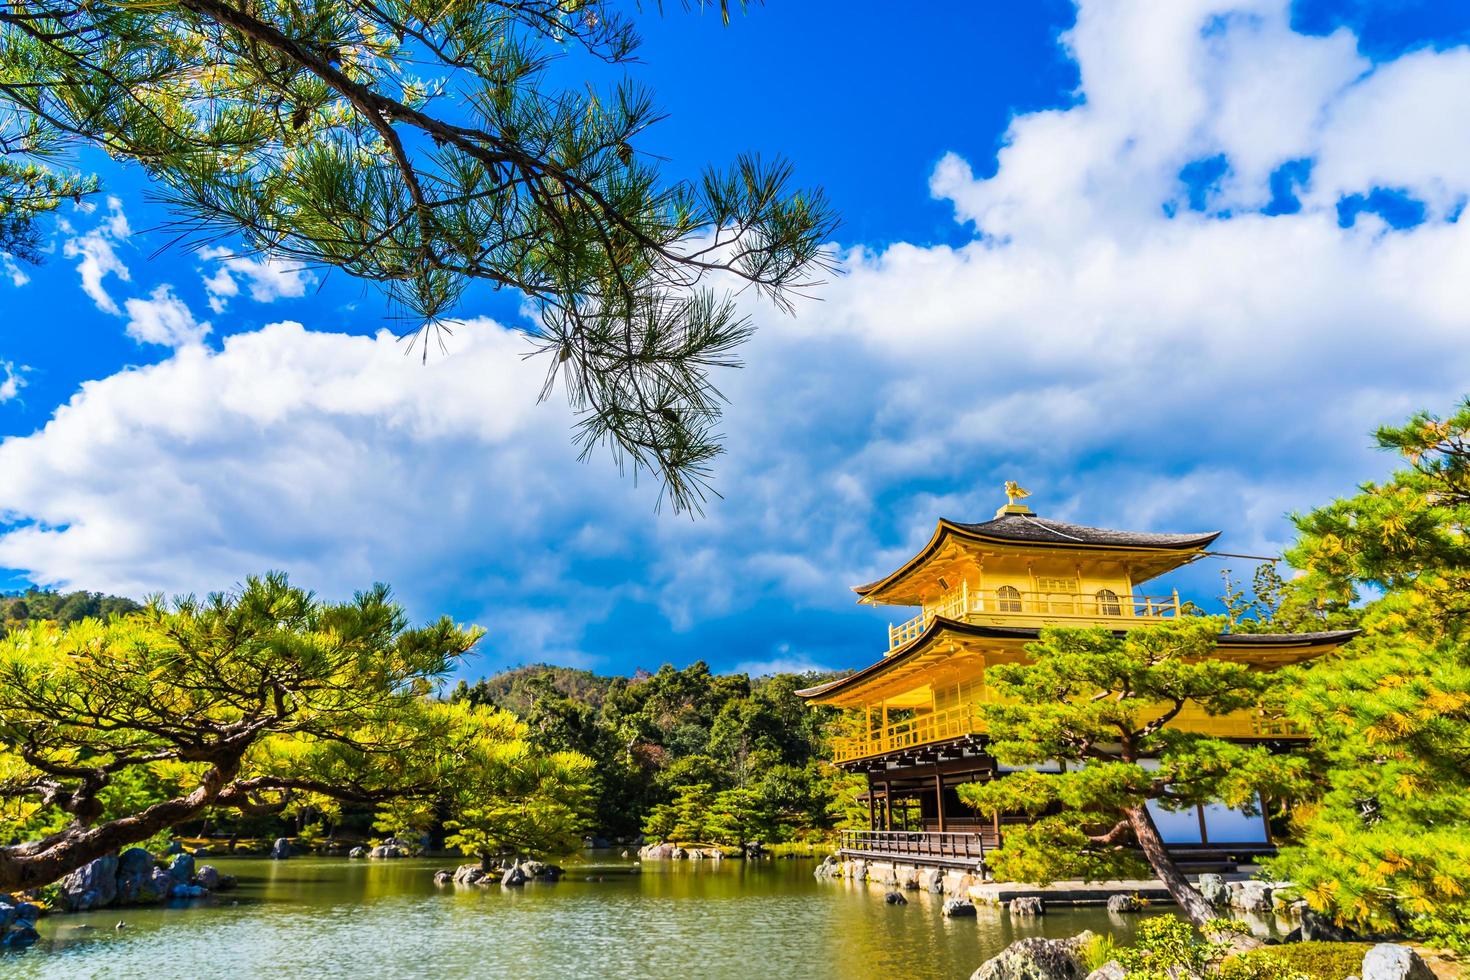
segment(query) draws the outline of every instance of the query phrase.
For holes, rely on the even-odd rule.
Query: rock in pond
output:
[[[995,957],[982,964],[971,976],[971,980],[1082,980],[1088,974],[1081,962],[1080,951],[1092,935],[1089,931],[1068,939],[1050,940],[1037,937],[1024,939],[1012,944]]]
[[[433,879],[436,885],[443,885],[452,883],[454,879],[454,872],[447,869],[440,869],[435,872]]]
[[[61,904],[69,911],[80,911],[107,906],[115,900],[118,859],[115,855],[108,855],[92,861],[63,878],[59,886]]]
[[[1035,896],[1013,898],[1008,904],[1011,917],[1026,917],[1041,916],[1045,914],[1045,907],[1042,898]]]
[[[1111,913],[1132,913],[1141,911],[1144,906],[1142,901],[1136,895],[1119,893],[1109,896],[1106,905],[1107,911]]]
[[[1229,905],[1230,891],[1222,875],[1213,873],[1205,873],[1198,876],[1197,889],[1205,899],[1218,908],[1223,908]]]
[[[364,846],[355,846],[348,853],[349,859],[365,859],[368,855],[368,849]]]
[[[15,920],[8,926],[0,930],[0,947],[11,949],[22,949],[32,945],[38,941],[40,937],[34,925],[34,920]]]
[[[504,886],[519,886],[524,885],[527,880],[527,876],[521,869],[519,865],[513,864],[504,872],[500,882]]]
[[[947,917],[975,917],[977,913],[974,903],[966,898],[955,898],[944,901],[942,909],[943,914]]]
[[[1434,980],[1434,974],[1416,952],[1408,947],[1396,944],[1382,943],[1370,948],[1364,958],[1361,970],[1361,980]]]
[[[211,891],[219,889],[223,880],[217,868],[211,865],[200,865],[196,871],[194,880],[196,884]]]
[[[1087,975],[1086,980],[1126,980],[1126,970],[1118,961],[1112,960]]]
[[[1256,879],[1229,883],[1230,900],[1229,906],[1242,911],[1263,913],[1271,911],[1272,885]]]
[[[488,872],[479,862],[460,865],[452,874],[451,880],[456,883],[470,885],[482,883],[488,878]]]
[[[289,840],[283,837],[275,840],[270,851],[269,856],[275,860],[284,860],[292,857],[292,849]]]
[[[908,902],[901,892],[895,891],[890,891],[884,895],[885,904],[894,905],[907,905]]]
[[[520,861],[517,865],[528,880],[556,881],[565,873],[560,867],[535,860],[529,859],[524,861]]]
[[[175,882],[187,885],[193,880],[196,869],[194,855],[187,853],[176,854],[169,866],[169,873]]]
[[[126,849],[119,857],[116,878],[116,893],[114,901],[120,904],[130,904],[161,899],[167,894],[159,894],[153,885],[153,875],[156,865],[153,855],[145,849],[138,847]]]

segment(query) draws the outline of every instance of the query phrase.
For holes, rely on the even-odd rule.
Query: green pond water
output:
[[[0,978],[169,978],[422,977],[879,978],[961,978],[1014,939],[1032,935],[1063,936],[1088,928],[1126,940],[1136,919],[1092,909],[1058,911],[1023,925],[985,908],[976,919],[944,919],[940,896],[908,892],[908,906],[887,906],[875,887],[814,879],[810,860],[644,863],[639,874],[608,874],[591,881],[597,867],[571,865],[564,881],[515,888],[435,886],[431,873],[456,862],[439,858],[360,862],[333,858],[262,859],[220,858],[207,860],[239,878],[239,888],[203,902],[49,917],[41,921],[42,942],[22,953],[0,955]]]

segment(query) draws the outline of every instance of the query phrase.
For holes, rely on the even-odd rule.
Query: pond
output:
[[[570,867],[565,880],[516,888],[435,886],[432,871],[457,863],[443,858],[361,862],[335,858],[260,859],[219,858],[209,862],[240,879],[239,887],[206,903],[51,916],[41,920],[42,942],[24,953],[0,956],[0,976],[21,978],[316,977],[602,977],[755,978],[968,977],[977,965],[1018,937],[1071,935],[1087,927],[1126,940],[1135,920],[1096,909],[1057,911],[1035,922],[1013,924],[1000,912],[981,908],[978,919],[944,919],[940,896],[908,892],[908,906],[887,906],[876,887],[813,878],[813,861],[646,862],[637,874],[626,874],[630,861]]]

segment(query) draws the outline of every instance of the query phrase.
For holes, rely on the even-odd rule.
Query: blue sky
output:
[[[473,674],[540,659],[616,672],[704,658],[722,670],[858,666],[879,653],[889,612],[855,607],[847,587],[886,572],[926,539],[937,517],[984,520],[1001,501],[1000,482],[1020,479],[1038,512],[1088,523],[1161,530],[1223,529],[1222,549],[1275,554],[1290,536],[1285,517],[1384,471],[1367,433],[1420,407],[1445,409],[1470,387],[1468,231],[1459,219],[1470,185],[1470,10],[1460,3],[1236,1],[971,4],[905,19],[886,6],[816,1],[759,6],[726,29],[713,14],[646,18],[640,77],[670,114],[643,145],[680,177],[748,150],[790,157],[802,181],[824,186],[845,218],[836,243],[843,271],[793,317],[750,304],[760,330],[741,369],[720,379],[731,400],[718,500],[699,521],[655,511],[656,488],[620,479],[606,459],[577,463],[562,403],[534,404],[541,365],[525,365],[514,298],[473,293],[449,356],[422,367],[391,338],[380,297],[345,277],[169,247],[167,221],[138,173],[95,159],[108,195],[60,217],[46,264],[0,273],[0,583],[141,593],[221,589],[252,571],[281,567],[329,596],[384,579],[420,617],[446,612],[491,630]],[[1200,562],[1175,581],[1202,603],[1217,595],[1220,562]]]

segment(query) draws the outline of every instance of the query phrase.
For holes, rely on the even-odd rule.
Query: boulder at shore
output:
[[[1434,980],[1434,975],[1418,953],[1406,946],[1387,943],[1382,943],[1372,947],[1364,957],[1360,975],[1363,980]]]
[[[61,905],[69,911],[84,911],[112,904],[116,898],[118,863],[118,856],[106,855],[90,862],[63,878],[59,886]]]
[[[1089,932],[1084,932],[1072,938],[1053,940],[1036,937],[1024,939],[1012,944],[995,957],[982,964],[971,976],[971,980],[1081,980],[1088,975],[1081,962],[1080,953],[1083,946],[1093,935]]]

